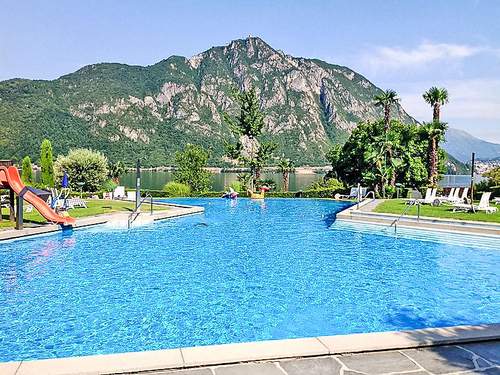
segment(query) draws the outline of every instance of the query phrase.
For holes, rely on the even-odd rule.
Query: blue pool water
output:
[[[500,322],[500,254],[498,240],[403,230],[397,238],[377,226],[352,225],[333,221],[342,204],[325,200],[266,200],[264,204],[243,199],[233,202],[217,199],[189,199],[176,202],[204,205],[207,213],[126,230],[100,227],[0,244],[0,361],[31,359],[136,351],[211,344],[466,324]]]

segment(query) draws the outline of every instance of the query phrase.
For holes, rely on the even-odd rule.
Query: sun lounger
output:
[[[459,188],[451,188],[449,194],[446,196],[440,196],[435,198],[440,202],[438,203],[448,202],[452,202],[454,199],[456,190],[459,190]]]
[[[417,204],[415,203],[422,204],[435,204],[439,204],[439,200],[436,196],[437,188],[427,188],[425,197],[422,199],[405,199],[406,203],[409,204]]]
[[[357,187],[353,187],[348,195],[337,194],[335,195],[335,199],[357,199],[358,197],[358,189]],[[365,187],[361,187],[359,192],[360,198],[362,198],[366,195],[367,191],[367,188]]]
[[[468,196],[469,187],[468,189],[467,187],[463,189],[461,196],[459,200],[459,203],[466,203],[468,199],[467,194]]]
[[[449,203],[453,204],[466,203],[468,199],[467,197],[469,189],[468,187],[465,187],[460,194],[460,188],[455,188],[455,190],[450,191],[450,193],[446,198],[444,197],[439,197],[440,203]]]
[[[84,200],[80,198],[76,197],[74,198],[70,198],[66,199],[65,204],[65,208],[68,209],[79,208],[77,207],[83,208],[87,208],[87,206]]]
[[[481,197],[479,204],[477,205],[461,203],[457,203],[453,205],[453,212],[460,211],[484,211],[487,213],[493,213],[497,211],[497,207],[493,207],[489,205],[489,200],[492,192],[484,192]]]

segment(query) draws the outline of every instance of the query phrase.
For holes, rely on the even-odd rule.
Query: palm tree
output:
[[[429,184],[433,186],[437,184],[438,170],[438,158],[439,142],[443,140],[447,128],[447,124],[435,121],[431,123],[424,123],[422,128],[426,137],[428,138],[429,146],[428,156],[429,162],[428,161],[429,175]]]
[[[387,90],[374,97],[375,102],[375,106],[380,106],[384,108],[384,129],[386,136],[386,142],[387,146],[386,151],[386,158],[385,163],[391,163],[392,157],[392,150],[388,141],[387,143],[387,137],[389,133],[390,127],[391,107],[397,104],[400,100],[394,90]],[[393,171],[390,180],[391,186],[394,186],[396,178],[395,171]]]
[[[294,172],[295,169],[293,163],[290,159],[286,159],[284,158],[279,161],[278,166],[279,171],[282,173],[283,185],[283,191],[288,191],[289,187],[289,174]]]
[[[391,107],[396,104],[400,101],[397,94],[394,90],[387,90],[374,97],[375,106],[383,107],[384,111],[384,123],[386,133],[390,127],[390,121]]]
[[[433,107],[433,122],[440,122],[440,110],[441,106],[447,103],[449,98],[448,95],[448,91],[444,88],[431,87],[428,91],[426,91],[423,95],[424,100]]]
[[[446,128],[446,124],[440,123],[440,112],[441,106],[447,103],[449,99],[448,92],[445,88],[432,87],[422,95],[424,100],[433,107],[433,124],[424,124],[425,128],[424,129],[429,141],[428,166],[429,183],[434,186],[437,182],[438,170],[437,172],[438,160],[438,147],[439,141],[443,139]]]

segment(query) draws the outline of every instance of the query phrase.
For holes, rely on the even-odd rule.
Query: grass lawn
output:
[[[461,220],[492,222],[500,223],[500,204],[498,207],[499,211],[491,214],[487,214],[483,211],[474,213],[470,212],[453,212],[452,206],[444,204],[439,206],[421,205],[420,210],[420,215],[430,217],[447,218]],[[392,199],[381,202],[373,211],[375,212],[384,213],[401,214],[407,206],[403,200],[397,199]],[[417,206],[412,206],[407,210],[407,215],[417,215]]]
[[[93,216],[115,212],[132,212],[135,207],[135,202],[130,202],[106,200],[86,200],[87,208],[75,208],[68,211],[70,216],[77,218]],[[30,213],[24,213],[24,221],[34,223],[46,223],[46,221],[35,209]],[[5,228],[12,228],[15,224],[9,221],[8,209],[4,207],[2,211],[3,215],[3,219],[0,223],[0,229]],[[155,205],[153,210],[163,210],[168,209],[167,206]],[[141,208],[145,213],[150,208],[149,204],[144,203]]]

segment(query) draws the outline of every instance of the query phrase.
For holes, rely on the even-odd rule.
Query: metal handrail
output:
[[[361,192],[360,188],[358,188],[357,203],[356,202],[357,210],[359,210],[360,206],[359,208],[360,203],[366,199],[371,192],[373,196],[373,199],[375,199],[375,195],[374,191],[370,191],[366,193],[364,197],[360,194]]]
[[[143,203],[149,198],[150,200],[150,213],[152,216],[153,212],[153,200],[151,194],[147,193],[141,200],[138,205],[130,215],[129,214],[128,221],[128,228],[129,230],[132,224],[135,220],[136,220],[140,213],[139,211]]]
[[[409,202],[409,203],[405,208],[398,218],[397,218],[390,224],[389,228],[391,228],[393,225],[395,229],[395,233],[397,233],[397,224],[400,220],[414,204],[415,205],[417,206],[417,213],[418,221],[420,218],[420,203],[417,201],[413,202]]]
[[[365,194],[364,199],[368,198],[368,197],[370,194],[371,193],[373,197],[373,199],[377,198],[375,197],[375,193],[372,189],[372,191],[369,191]]]

